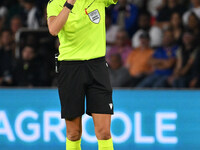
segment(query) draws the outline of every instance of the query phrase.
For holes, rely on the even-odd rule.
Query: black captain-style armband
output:
[[[64,5],[64,7],[66,7],[71,10],[73,9],[74,5],[69,4],[67,1],[66,1]]]

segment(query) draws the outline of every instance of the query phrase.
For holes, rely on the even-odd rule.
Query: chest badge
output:
[[[88,15],[91,21],[96,24],[99,24],[101,17],[99,11],[97,9],[89,13],[88,14]]]

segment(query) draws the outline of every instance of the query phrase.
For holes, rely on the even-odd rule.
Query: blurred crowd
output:
[[[106,9],[107,51],[106,58],[109,65],[109,69],[112,87],[156,88],[196,88],[200,87],[200,0],[119,0],[118,4],[110,7]],[[46,40],[49,44],[40,43],[45,40],[40,40],[31,36],[26,37],[21,48],[20,56],[16,58],[16,40],[15,42],[16,33],[23,27],[34,30],[36,30],[42,27],[47,27],[46,20],[46,6],[48,0],[38,1],[40,0],[0,0],[0,86],[26,86],[30,87],[39,86],[56,86],[56,75],[54,72],[54,54],[58,50],[59,42],[57,39],[51,40]]]

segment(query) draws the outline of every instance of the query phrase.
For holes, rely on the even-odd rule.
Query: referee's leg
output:
[[[82,127],[82,117],[77,117],[79,118],[76,118],[72,120],[67,120],[67,119],[65,120],[67,129],[67,135],[66,150],[81,150],[81,143]]]
[[[60,64],[58,79],[58,84],[59,94],[61,105],[61,116],[66,122],[67,131],[66,148],[68,150],[81,150],[81,136],[82,132],[81,117],[84,113],[85,101],[85,81],[86,83],[85,71],[84,62],[76,61],[61,61]]]
[[[97,114],[93,113],[92,115],[94,123],[95,129],[95,133],[98,140],[98,144],[99,150],[113,150],[113,142],[111,136],[110,130],[111,122],[111,115],[109,114]]]

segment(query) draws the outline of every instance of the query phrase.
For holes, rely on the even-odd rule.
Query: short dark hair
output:
[[[146,11],[141,11],[139,15],[140,16],[147,16],[150,20],[151,16],[151,15],[149,11],[145,10]]]
[[[22,51],[26,48],[28,48],[32,49],[34,53],[36,52],[35,48],[33,46],[29,45],[25,45],[22,49]]]

